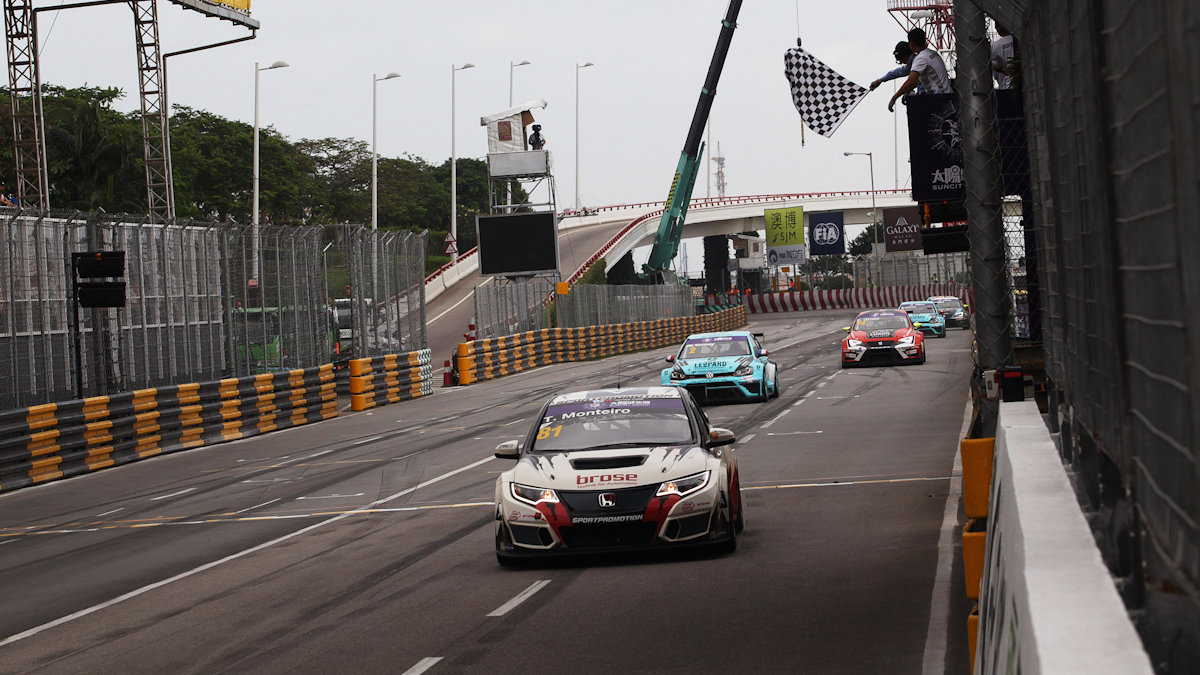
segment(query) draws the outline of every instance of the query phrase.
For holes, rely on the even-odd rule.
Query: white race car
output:
[[[495,456],[517,460],[516,466],[502,473],[495,484],[496,555],[502,565],[529,557],[702,545],[733,552],[744,521],[736,457],[730,445],[736,440],[732,431],[712,426],[686,389],[675,387],[591,390],[556,395],[547,402],[523,442],[515,439],[498,445]]]

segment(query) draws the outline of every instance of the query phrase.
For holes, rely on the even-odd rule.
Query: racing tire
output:
[[[744,503],[742,493],[740,487],[740,478],[735,487],[738,497],[738,507],[737,512],[734,518],[734,526],[733,530],[735,534],[739,534],[743,532],[745,527],[744,510]]]
[[[924,365],[926,362],[926,354],[923,352],[920,359],[916,364],[917,365]]]
[[[726,530],[729,534],[729,538],[716,544],[716,549],[719,554],[731,554],[737,550],[737,536],[738,530],[735,523],[730,523],[725,521]],[[725,520],[725,516],[723,514],[720,519]]]
[[[514,567],[519,565],[521,561],[517,558],[500,552],[500,544],[508,540],[505,528],[502,524],[498,524],[496,530],[496,557],[498,564],[504,567]]]

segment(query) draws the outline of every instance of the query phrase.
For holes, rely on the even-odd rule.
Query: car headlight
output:
[[[848,348],[855,349],[861,348],[863,345],[862,341],[854,339],[849,339],[845,341]]]
[[[684,370],[678,365],[673,367],[670,375],[671,379],[685,379],[688,377]]]
[[[915,336],[910,335],[905,337],[898,340],[896,345],[901,347],[914,345],[915,341]]]
[[[957,319],[961,319],[963,317],[964,313],[962,309],[961,309],[954,311],[953,317]]]
[[[737,368],[734,373],[735,376],[747,376],[752,374],[753,370],[752,364],[746,364]]]
[[[701,489],[707,485],[710,473],[709,471],[704,471],[690,476],[662,483],[657,491],[656,496],[664,496],[672,494],[683,496]]]
[[[511,483],[511,494],[516,499],[535,506],[539,503],[544,502],[558,503],[559,499],[555,491],[551,489],[538,488],[515,483]]]

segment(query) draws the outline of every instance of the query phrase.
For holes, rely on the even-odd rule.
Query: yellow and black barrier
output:
[[[367,358],[355,359],[349,362],[350,373],[349,386],[352,408],[356,411],[365,410],[384,403],[393,403],[412,399],[431,394],[433,389],[431,360],[433,355],[429,348],[406,353]]]
[[[962,538],[961,545],[966,596],[977,603],[967,619],[967,633],[971,666],[974,669],[979,620],[978,603],[985,552],[991,488],[994,460],[995,438],[963,438],[960,443],[960,451],[962,467],[964,513],[967,518],[961,533]]]
[[[117,466],[160,454],[249,437],[337,416],[337,402],[332,365],[316,367],[199,383],[190,383],[42,405],[0,413],[0,492]]]
[[[747,325],[745,306],[738,306],[719,313],[659,320],[587,327],[542,329],[500,338],[477,340],[459,344],[455,367],[458,384],[465,384],[499,377],[550,364],[589,360],[661,347],[681,343],[689,334],[731,330]]]

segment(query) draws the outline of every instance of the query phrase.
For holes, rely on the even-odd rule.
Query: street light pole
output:
[[[378,181],[377,168],[377,82],[401,77],[400,73],[392,72],[381,79],[373,73],[372,114],[372,183],[371,187],[372,201],[372,213],[371,222],[373,231],[377,229],[378,213],[377,185]]]
[[[517,63],[510,61],[510,76],[509,99],[509,105],[510,109],[514,105],[513,100],[513,72],[516,67],[532,64],[527,60],[522,60],[521,62]]]
[[[844,152],[844,156],[860,155],[864,155],[868,157],[871,176],[870,178],[872,207],[871,218],[872,244],[872,257],[878,260],[878,253],[876,249],[878,215],[876,205],[876,197],[873,167],[873,153],[869,152],[864,153],[858,152]]]
[[[451,256],[450,265],[456,264],[458,255],[457,250],[457,226],[456,222],[457,212],[456,155],[456,128],[455,121],[456,99],[456,71],[475,67],[474,64],[468,63],[460,67],[452,66],[452,101],[451,124],[452,158],[451,195],[450,232],[455,249]]]
[[[576,130],[575,146],[575,211],[578,212],[580,208],[579,183],[580,164],[579,157],[579,71],[583,68],[589,67],[594,65],[591,61],[581,65],[577,63],[575,73],[575,132]]]
[[[254,113],[252,192],[252,254],[251,277],[257,281],[259,274],[259,231],[260,219],[259,212],[260,190],[260,153],[259,130],[259,73],[263,70],[267,70],[287,67],[290,65],[283,61],[276,61],[271,65],[264,68],[260,67],[259,62],[255,62]]]

